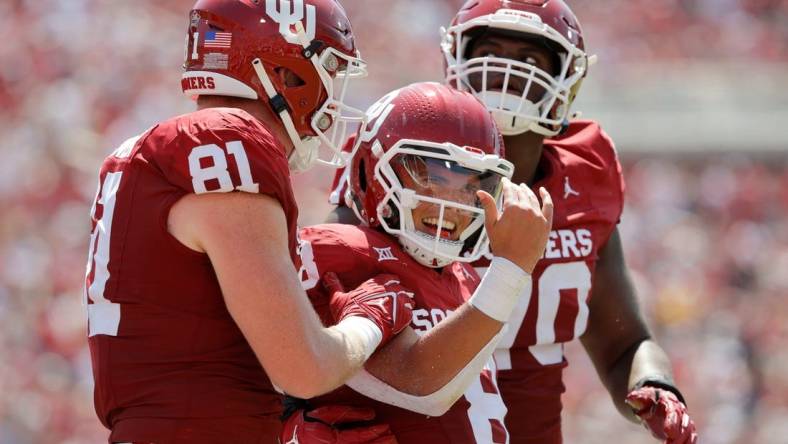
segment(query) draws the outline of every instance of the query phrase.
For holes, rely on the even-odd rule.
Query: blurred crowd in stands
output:
[[[37,0],[4,0],[0,6],[0,124],[0,443],[97,443],[107,438],[93,411],[90,361],[86,343],[83,285],[89,230],[89,212],[101,159],[126,138],[171,115],[189,111],[192,105],[178,91],[183,37],[191,1]],[[776,442],[788,435],[788,358],[788,240],[788,173],[785,157],[755,158],[746,153],[693,157],[627,154],[627,147],[621,147],[628,184],[627,205],[621,228],[629,264],[634,271],[642,303],[657,337],[674,360],[678,378],[705,443]],[[606,63],[632,64],[645,59],[656,61],[744,59],[753,63],[788,62],[788,0],[570,0],[586,29],[588,42]],[[437,47],[439,26],[445,25],[461,2],[454,0],[344,0],[372,75],[356,93],[358,103],[366,105],[385,92],[412,80],[439,80],[442,62]],[[645,442],[645,432],[619,418],[578,344],[569,345],[565,425],[567,443]],[[331,171],[321,169],[295,178],[304,224],[319,222],[328,209],[324,201]]]
[[[788,354],[788,307],[784,302],[788,292],[788,181],[788,160],[775,158],[755,159],[739,154],[710,157],[704,156],[693,159],[652,156],[625,157],[624,169],[627,180],[627,203],[621,225],[623,242],[643,307],[655,335],[671,356],[676,374],[705,443],[784,443],[788,434]],[[565,424],[573,443],[646,443],[636,426],[630,434],[610,407],[608,396],[596,380],[595,370],[576,343],[569,349]]]
[[[605,62],[619,62],[634,63],[652,58],[664,63],[691,59],[712,62],[742,58],[756,59],[762,61],[785,61],[788,56],[788,0],[662,0],[658,1],[642,0],[569,0],[572,6],[588,33],[588,42]]]

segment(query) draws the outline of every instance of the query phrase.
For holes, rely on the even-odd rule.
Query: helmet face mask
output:
[[[513,135],[531,131],[547,136],[557,135],[568,119],[571,105],[588,68],[588,58],[585,53],[580,29],[571,11],[561,0],[545,0],[543,5],[508,3],[498,0],[473,1],[462,9],[448,30],[444,30],[441,47],[446,63],[446,82],[459,89],[469,91],[487,105],[503,135]],[[559,64],[554,73],[548,72],[533,63],[496,56],[471,56],[469,49],[475,40],[494,33],[500,33],[510,36],[521,37],[524,42],[539,40],[546,42]],[[562,29],[556,29],[559,23]]]
[[[263,0],[252,2],[233,0],[198,0],[191,14],[187,42],[185,70],[182,81],[183,92],[189,96],[210,95],[224,95],[262,101],[279,117],[294,147],[290,157],[291,170],[302,171],[319,162],[334,167],[344,166],[352,153],[342,153],[341,144],[344,135],[365,123],[364,111],[344,103],[350,81],[366,76],[366,66],[356,49],[350,24],[341,6],[334,0]],[[297,85],[287,85],[279,73],[286,68],[301,80]]]
[[[420,140],[402,139],[383,155],[376,165],[374,179],[381,185],[385,195],[376,208],[377,218],[385,231],[398,237],[405,250],[421,264],[431,267],[443,267],[454,261],[471,262],[477,260],[488,251],[489,243],[484,227],[484,213],[475,194],[479,190],[486,191],[498,201],[501,191],[503,178],[511,175],[512,170],[506,162],[498,157],[477,152],[449,143],[437,143]]]

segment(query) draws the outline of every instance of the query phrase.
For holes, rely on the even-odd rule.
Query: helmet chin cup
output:
[[[319,151],[320,139],[309,137],[299,140],[300,143],[294,143],[294,148],[290,155],[288,161],[291,171],[298,173],[308,170],[314,165],[318,158]]]
[[[459,255],[463,243],[449,241],[445,241],[445,244],[440,246],[445,251],[446,256],[437,255],[424,248],[408,236],[397,236],[399,243],[408,254],[421,265],[431,268],[442,268],[455,261],[450,257]],[[432,236],[418,232],[415,234],[423,236],[425,242],[431,242]],[[456,245],[445,245],[451,243]]]
[[[487,91],[480,97],[482,101],[491,113],[501,133],[506,136],[521,134],[532,129],[531,127],[540,114],[538,108],[534,103],[529,100],[523,100],[519,97],[514,95],[495,91]]]

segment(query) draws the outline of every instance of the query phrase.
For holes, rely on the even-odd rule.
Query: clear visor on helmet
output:
[[[411,154],[400,154],[391,161],[403,187],[415,191],[416,197],[430,199],[419,202],[414,210],[422,213],[423,217],[415,221],[418,230],[433,235],[440,233],[440,237],[457,240],[457,235],[467,227],[477,214],[469,211],[465,207],[480,208],[477,192],[482,190],[492,195],[496,195],[502,176],[488,171],[479,171],[461,166],[456,161],[439,159]],[[458,205],[450,209],[454,216],[445,218],[441,228],[434,215],[439,209],[438,204],[431,202],[432,199],[444,201]]]
[[[390,150],[387,155],[394,153],[386,162],[377,164],[385,178],[386,197],[379,208],[379,214],[384,229],[398,236],[408,252],[425,265],[432,266],[442,266],[454,261],[474,261],[487,252],[488,242],[484,229],[484,214],[476,193],[481,190],[489,193],[497,200],[500,194],[502,178],[511,175],[508,162],[495,156],[472,154],[459,147],[448,144],[440,144],[441,150],[435,149],[426,142],[419,142]],[[399,223],[390,225],[392,214],[396,214]]]

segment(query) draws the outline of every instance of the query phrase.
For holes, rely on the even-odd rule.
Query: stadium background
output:
[[[627,258],[634,272],[643,308],[656,335],[670,356],[704,443],[788,443],[788,303],[788,174],[786,170],[788,139],[788,0],[570,0],[585,28],[588,48],[600,58],[582,89],[577,107],[588,117],[600,120],[619,146],[628,184],[627,205],[621,226]],[[183,38],[190,1],[118,0],[5,0],[0,3],[0,251],[0,443],[98,443],[107,437],[92,411],[90,364],[85,337],[85,316],[81,302],[89,224],[88,214],[100,161],[124,139],[171,115],[189,111],[193,105],[178,91]],[[449,21],[461,0],[343,0],[372,74],[354,94],[355,103],[366,106],[385,92],[409,82],[442,78],[437,29]],[[619,418],[578,343],[569,346],[564,426],[567,443],[650,443],[645,432]],[[324,199],[331,172],[321,169],[295,178],[304,225],[319,222],[328,209]]]

